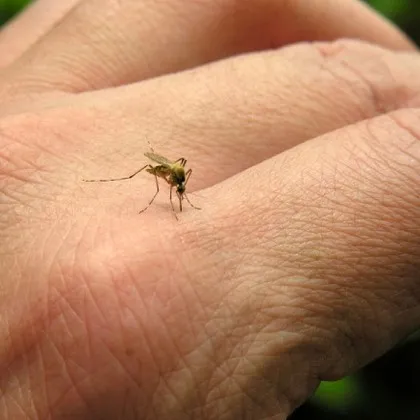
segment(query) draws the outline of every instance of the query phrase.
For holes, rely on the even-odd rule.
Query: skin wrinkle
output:
[[[376,148],[378,152],[379,149],[380,148]],[[383,161],[385,158],[380,159]],[[383,156],[383,151],[382,154]],[[360,157],[360,154],[359,155]],[[379,173],[378,174],[379,176]]]
[[[373,294],[370,297],[370,302],[375,301],[377,303],[378,300],[375,293],[371,293]],[[358,299],[360,300],[361,297],[365,297],[366,293],[363,294],[361,293]],[[390,337],[382,337],[382,340],[386,340],[388,341]],[[369,337],[368,341],[370,342],[372,337]],[[374,318],[370,321],[375,321],[373,320],[377,318]],[[371,304],[367,304],[369,305],[365,307],[369,307],[370,305]],[[357,294],[356,292],[356,296],[358,296]],[[363,341],[362,339],[361,341]],[[364,285],[365,287],[365,284]],[[357,292],[357,289],[356,290]],[[370,323],[369,324],[370,326]],[[354,334],[353,335],[354,337]]]
[[[339,63],[340,67],[350,71],[367,89],[370,94],[373,106],[376,112],[369,116],[380,115],[398,109],[409,103],[415,95],[415,91],[406,87],[407,83],[407,78],[399,77],[400,73],[411,73],[392,61],[392,66],[389,63],[392,52],[378,46],[374,46],[371,51],[374,56],[374,60],[370,57],[366,56],[363,61],[363,69],[360,69],[356,66],[359,62],[351,60],[358,51],[363,43],[350,40],[340,40],[332,43],[319,44],[315,45],[328,60]],[[401,56],[410,56],[410,53],[400,52]],[[334,70],[334,66],[328,66],[329,69]],[[389,86],[394,87],[389,90]],[[401,95],[397,93],[401,91]]]
[[[404,171],[400,171],[398,167],[401,164],[395,165],[397,157],[395,154],[391,153],[391,149],[395,147],[391,144],[383,145],[378,136],[375,132],[375,124],[370,125],[368,121],[366,124],[366,130],[372,140],[367,143],[369,149],[368,151],[370,159],[372,160],[374,164],[378,165],[378,168],[382,169],[384,168],[391,171],[397,175],[405,175]],[[399,180],[399,176],[395,177],[391,176],[390,179],[395,179]],[[389,159],[389,156],[392,156],[392,159]],[[378,170],[378,176],[381,174]],[[405,169],[409,169],[406,166]]]
[[[316,297],[317,293],[315,288],[311,294],[306,291],[302,298],[298,293],[302,290],[297,287],[289,287],[283,294],[283,300],[288,303],[282,303],[281,310],[277,302],[273,299],[270,305],[272,310],[265,310],[264,313],[268,319],[265,319],[267,325],[272,325],[271,329],[276,332],[275,328],[277,327],[277,331],[282,330],[284,334],[292,334],[293,330],[297,336],[296,329],[297,325],[300,334],[313,338],[317,331],[321,331],[325,334],[330,335],[330,331],[323,325],[322,320],[324,315],[331,316],[330,312],[336,312],[333,305],[322,305],[322,302],[317,302]],[[337,293],[334,289],[330,294],[330,298],[332,303],[337,299]],[[278,313],[281,313],[281,329],[278,324],[280,318]],[[310,334],[304,332],[309,329]],[[318,283],[322,283],[321,278]]]
[[[172,335],[168,334],[168,329],[163,326],[165,325],[161,322],[164,321],[164,317],[163,319],[158,313],[156,315],[158,319],[159,324],[161,324],[164,328],[164,335],[165,335],[167,340],[171,341],[171,336]],[[172,342],[171,344],[173,347],[174,345],[176,350],[176,345],[175,342]],[[156,362],[154,363],[157,363],[157,366],[160,364]],[[183,361],[181,359],[181,365]],[[153,351],[150,353],[153,354]],[[164,378],[164,375],[161,377]],[[179,350],[177,350],[178,352],[179,354]],[[164,373],[163,371],[162,374]],[[173,369],[172,367],[171,369]]]
[[[51,301],[50,300],[50,302],[51,302]],[[50,304],[51,306],[51,303]]]
[[[54,263],[56,263],[59,268],[60,258],[59,257],[63,250],[64,246],[68,241],[68,239],[74,230],[73,226],[68,226],[66,230],[60,230],[60,235],[57,235],[57,226],[53,225],[46,233],[43,246],[39,249],[44,250],[44,254],[40,256],[41,260],[45,262],[47,261],[49,262],[45,270],[45,278],[50,279],[54,279]],[[52,288],[52,284],[47,281],[46,284],[46,295],[49,296],[50,294],[50,289]],[[51,239],[55,236],[53,235],[60,236],[60,240],[58,242]],[[53,244],[59,244],[54,251],[51,251],[55,248]],[[52,246],[48,246],[48,242],[50,242]],[[60,289],[56,289],[58,293],[60,293]],[[46,252],[47,249],[50,252]],[[61,276],[58,278],[62,278]]]
[[[50,383],[47,376],[45,383],[50,385],[51,390],[55,391],[56,394],[54,398],[50,395],[50,403],[45,405],[45,407],[50,407],[50,412],[54,413],[54,407],[59,405],[62,400],[71,392],[75,391],[77,396],[83,403],[87,404],[82,392],[79,392],[79,385],[86,377],[86,376],[82,379],[76,379],[71,373],[72,369],[70,368],[71,362],[70,360],[66,362],[66,351],[55,343],[53,340],[44,340],[41,345],[44,348],[43,353],[48,356],[48,363],[51,371],[51,361],[57,358],[56,362],[60,367],[60,375],[63,375],[62,369],[64,366],[65,373],[70,383],[57,394],[57,388]],[[63,323],[67,328],[68,337],[72,336],[67,317],[65,315],[65,311],[63,311],[63,315],[56,319],[55,322]],[[63,302],[68,308],[72,309],[71,304],[63,298]],[[50,379],[55,378],[52,375]],[[39,412],[43,412],[41,408]]]
[[[5,408],[9,410],[9,412],[15,412],[12,407],[17,407],[17,411],[18,410],[24,415],[29,416],[29,412],[33,410],[33,403],[30,399],[28,404],[25,407],[20,403],[23,395],[23,381],[19,379],[19,375],[20,365],[19,365],[18,369],[15,369],[14,373],[9,373],[8,380],[2,388],[5,395],[7,395],[9,390],[15,391],[8,406],[7,406],[5,402]],[[12,372],[11,365],[6,371],[7,373]],[[30,379],[26,378],[26,382]]]
[[[187,265],[182,267],[182,271],[185,273],[188,280],[187,284],[190,286],[189,292],[193,294],[193,301],[199,304],[194,306],[194,311],[187,311],[187,315],[188,319],[194,319],[192,318],[198,319],[197,309],[198,309],[203,320],[210,319],[211,315],[210,308],[206,311],[207,304],[203,298],[200,295],[194,286],[194,283],[196,283],[195,279],[193,280],[188,269]],[[192,331],[192,328],[190,332],[192,332],[195,336],[197,333],[197,331]],[[205,331],[205,328],[200,328],[200,331]],[[189,299],[185,298],[185,302],[187,303]],[[206,340],[207,340],[211,337],[207,335]],[[189,305],[186,305],[187,310]],[[183,252],[184,256],[186,254]],[[182,290],[182,288],[179,289]]]
[[[246,325],[253,325],[252,321],[248,322],[247,323],[247,318],[249,317],[241,318],[241,316],[239,316],[234,318],[239,319],[244,319],[245,326]],[[227,357],[223,357],[224,360],[226,360],[225,364],[226,363],[231,363],[228,361],[232,360],[232,355],[228,355]],[[238,338],[236,339],[240,340],[240,337],[244,334],[238,333]],[[223,337],[222,340],[224,343],[226,339],[226,337]],[[234,330],[235,331],[237,330],[237,326]],[[232,343],[231,345],[228,347],[232,347]],[[243,345],[240,347],[243,348]]]
[[[64,368],[65,373],[70,383],[67,384],[66,389],[63,389],[59,395],[55,397],[54,401],[50,400],[46,407],[49,407],[49,415],[54,416],[56,409],[65,398],[70,394],[75,394],[78,399],[87,409],[89,412],[89,404],[87,398],[83,396],[83,392],[81,390],[79,391],[80,386],[88,377],[89,379],[89,374],[86,372],[85,376],[77,380],[72,373],[71,363],[67,361],[65,356],[57,345],[51,340],[51,344],[55,349],[61,361],[60,366]],[[44,383],[48,384],[48,380]],[[63,374],[61,370],[60,369],[60,373]],[[62,319],[65,319],[64,315]]]
[[[11,403],[20,410],[20,413],[24,416],[28,417],[31,414],[29,413],[25,412],[25,410],[22,406],[17,400],[17,396],[16,399],[12,394],[11,399]],[[12,412],[12,411],[11,407],[10,410],[7,405],[4,405],[6,412]],[[29,410],[30,408],[31,407],[26,408]],[[6,418],[8,418],[7,416]]]
[[[177,354],[180,360],[178,369],[182,369],[184,371],[187,369],[188,365],[187,359],[189,356],[194,357],[194,353],[198,353],[202,346],[202,344],[198,343],[196,348],[188,351],[182,350],[181,346],[177,344],[176,340],[172,340]],[[198,385],[193,375],[189,375],[189,379],[194,382],[193,387],[198,390]],[[193,319],[192,313],[187,310],[186,313],[189,320]],[[208,336],[203,338],[199,341],[206,343],[211,338]],[[188,302],[188,299],[183,296],[186,303]],[[180,287],[180,293],[182,293],[182,287]],[[169,331],[167,331],[169,337],[171,335]],[[189,305],[184,305],[185,309]],[[194,332],[190,331],[194,337]],[[190,329],[192,330],[192,324]],[[193,291],[193,288],[190,289]],[[204,328],[201,330],[204,331]],[[174,392],[174,389],[171,390]]]
[[[90,294],[92,297],[92,301],[95,305],[96,311],[101,315],[102,319],[102,324],[106,325],[107,321],[106,323],[107,318],[100,304],[99,303],[99,298],[95,298],[94,296],[95,296],[93,292],[94,288],[90,286],[88,286],[88,290],[90,290]],[[126,309],[127,310],[128,310],[134,315],[133,311],[132,311],[128,305],[127,304]],[[119,294],[117,292],[116,296],[117,300],[120,300]],[[120,327],[122,327],[121,321],[121,317],[120,320]],[[121,328],[117,331],[122,332],[122,328]],[[94,336],[91,332],[90,336],[92,337]]]
[[[252,388],[247,386],[241,386],[240,382],[238,380],[236,384],[240,390],[242,395],[245,395],[251,403],[253,407],[254,406],[258,407],[260,411],[267,412],[264,408],[263,396],[258,394],[258,397],[257,395],[253,395],[251,391]],[[243,407],[242,416],[241,415],[242,419],[246,414],[246,409],[247,408]],[[267,383],[268,387],[270,387],[274,384],[271,383]],[[264,382],[268,382],[265,378],[263,376]],[[270,411],[274,411],[271,407]],[[280,409],[280,403],[278,408]],[[278,412],[277,408],[275,411]],[[249,362],[248,365],[249,367]]]
[[[149,413],[152,408],[153,410],[152,401],[150,400],[144,400],[146,401],[137,402],[139,403],[139,407],[142,411],[144,416],[146,413]],[[154,395],[157,391],[158,387],[158,383],[159,382],[155,381],[156,382],[153,386],[149,381],[148,386],[153,388],[150,392],[151,395]],[[136,386],[139,391],[142,389],[139,382],[132,378],[133,381],[135,381]],[[134,354],[126,353],[127,357],[132,359],[132,358],[136,356]],[[144,340],[140,340],[143,342],[146,341],[144,333],[141,335]],[[135,375],[138,370],[133,370],[132,376],[133,375]],[[155,365],[154,369],[157,370],[158,366]],[[129,367],[127,366],[126,370],[128,371]],[[156,363],[156,361],[153,362],[153,358],[152,360],[153,363]],[[141,367],[137,368],[141,370]]]
[[[243,413],[247,413],[247,405],[260,407],[260,411],[265,415],[278,413],[282,411],[282,404],[285,404],[285,393],[283,387],[283,380],[291,374],[283,366],[293,366],[293,358],[288,358],[286,353],[279,361],[278,356],[270,357],[268,354],[264,359],[264,365],[271,368],[264,368],[264,371],[261,371],[262,363],[261,357],[257,357],[256,363],[250,364],[258,369],[251,368],[249,363],[245,364],[247,368],[243,379],[238,384],[242,393],[248,396],[243,405]],[[243,360],[240,361],[244,364]]]
[[[389,118],[396,124],[398,129],[401,129],[406,132],[412,137],[413,141],[407,145],[409,149],[413,148],[410,146],[418,146],[420,139],[420,131],[418,130],[417,123],[420,117],[419,118],[418,108],[410,109],[405,109],[404,112],[398,111],[388,114]],[[402,148],[397,142],[395,145],[391,145],[396,147],[398,151],[403,152],[407,154],[408,152],[407,148]],[[415,158],[416,160],[420,160],[420,156],[416,155],[409,154],[409,157]],[[408,120],[404,117],[406,117],[408,111],[411,111],[409,115],[413,120]],[[414,120],[414,124],[410,123]]]
[[[340,121],[348,121],[348,123],[378,115],[370,94],[371,88],[364,79],[360,79],[359,75],[349,71],[348,66],[340,56],[324,56],[324,58],[318,60],[317,76],[313,76],[309,72],[309,79],[302,78],[303,85],[308,92],[312,92],[309,103],[313,105],[314,114],[319,112],[319,101],[325,102],[328,107],[333,107],[335,115],[340,117]],[[320,51],[327,47],[333,48],[332,44],[340,43],[348,52],[348,54],[357,53],[357,48],[360,45],[353,45],[352,40],[344,40],[331,43],[314,43],[309,46],[316,51]],[[335,93],[339,92],[346,97],[346,102],[342,102],[339,95],[328,95],[328,90],[324,87],[329,85],[334,87]],[[367,103],[360,103],[361,97],[368,99]],[[348,109],[350,107],[355,116],[349,114]],[[319,124],[319,119],[314,117],[314,121]],[[313,62],[309,65],[313,66]]]
[[[170,394],[178,400],[178,405],[182,406],[182,392],[179,396],[177,392],[176,392],[179,387],[177,384],[171,385],[170,376],[175,372],[182,374],[185,378],[185,373],[188,374],[188,377],[189,382],[194,382],[194,376],[191,374],[189,374],[188,364],[186,361],[188,354],[184,354],[176,344],[176,340],[172,340],[174,346],[179,360],[176,368],[174,367],[171,372],[166,372],[161,375],[161,379],[166,389],[170,391]],[[196,382],[190,387],[196,389]],[[169,340],[171,335],[166,331]],[[186,381],[184,379],[183,384],[185,385]]]
[[[39,359],[41,364],[40,369],[41,373],[40,377],[43,377],[43,381],[41,381],[42,393],[41,399],[45,407],[49,407],[51,402],[50,397],[47,386],[47,370],[46,368],[47,364],[45,361],[45,354],[41,354],[43,353],[38,345],[35,349],[37,358]],[[33,406],[34,411],[35,411],[37,416],[41,419],[43,411],[41,407],[42,402],[37,402],[31,399]],[[37,380],[34,384],[30,384],[29,388],[37,388]]]
[[[217,377],[217,372],[221,367],[220,362],[216,362],[220,359],[213,354],[217,355],[218,343],[217,336],[225,337],[227,341],[220,340],[225,344],[221,348],[225,348],[230,336],[232,335],[230,328],[221,326],[217,319],[223,320],[225,318],[218,315],[212,317],[209,324],[205,324],[204,328],[207,332],[208,342],[210,346],[210,352],[203,363],[200,363],[199,371],[208,371],[204,378],[203,384],[206,386],[200,388],[200,399],[205,399],[205,406],[210,406],[216,402],[209,399],[212,389],[217,390],[220,386],[219,381],[214,382]],[[224,355],[223,353],[222,360],[226,360],[230,358],[230,354]],[[192,366],[197,366],[197,363],[193,363]],[[214,324],[210,329],[209,328],[210,324]],[[209,332],[213,329],[213,333]]]
[[[219,364],[214,368],[213,373],[209,378],[210,387],[208,387],[207,394],[206,402],[204,406],[209,411],[213,409],[219,411],[221,405],[223,408],[223,401],[228,399],[233,393],[237,393],[229,385],[232,381],[232,377],[230,373],[231,370],[227,368],[226,364],[225,363]],[[223,390],[228,390],[228,392],[223,392]],[[225,410],[228,410],[227,406]]]
[[[2,364],[1,369],[6,370],[12,365],[16,357],[20,358],[22,353],[21,348],[27,349],[28,345],[27,346],[28,338],[32,337],[31,334],[35,320],[31,322],[26,322],[27,332],[23,335],[16,336],[10,332],[14,331],[13,324],[9,321],[8,323],[7,321],[8,335],[5,336],[10,338],[3,348],[2,355]],[[17,356],[13,357],[9,356],[14,353],[13,352],[17,353]],[[22,320],[19,321],[22,323]],[[32,345],[33,347],[33,341]]]
[[[186,385],[185,380],[180,383],[175,383],[171,385],[170,377],[162,376],[160,383],[163,383],[163,390],[161,386],[158,394],[165,395],[165,399],[167,399],[169,394],[171,398],[171,404],[175,407],[179,407],[178,412],[178,416],[181,415],[182,416],[187,415],[193,411],[195,407],[199,406],[198,402],[196,402],[197,397],[196,395],[189,398],[195,402],[190,401],[189,404],[185,404],[185,399],[183,399],[185,391],[183,393],[181,388],[191,388]],[[179,392],[177,393],[174,388],[177,388]],[[191,389],[189,389],[189,395],[191,395]],[[165,392],[169,389],[169,393]],[[170,408],[169,412],[173,411]],[[157,394],[156,397],[160,397]],[[185,378],[185,375],[182,376]]]
[[[204,377],[203,381],[206,385],[203,391],[203,395],[209,395],[209,391],[216,388],[218,386],[214,382],[214,376],[220,367],[220,361],[213,356],[218,351],[226,349],[235,329],[226,324],[224,315],[229,314],[232,310],[229,305],[229,301],[224,303],[220,302],[219,307],[215,310],[213,315],[203,324],[203,329],[205,332],[207,340],[203,342],[203,346],[207,344],[209,348],[205,352],[206,356],[204,362],[201,366],[200,371],[204,368],[210,373]],[[225,337],[224,346],[218,344],[223,342],[217,339],[218,335]],[[222,359],[224,360],[230,356],[230,353],[226,354],[223,353]],[[210,364],[210,368],[206,367]]]
[[[3,186],[1,190],[2,195],[6,195],[5,180],[15,180],[17,185],[24,183],[29,183],[32,185],[40,184],[40,182],[25,174],[29,168],[33,169],[32,173],[35,173],[41,169],[34,163],[28,159],[24,161],[21,158],[18,162],[15,156],[2,154],[0,157],[0,159],[2,170]],[[25,162],[29,167],[24,171],[19,169],[22,162]],[[7,168],[12,165],[15,168]],[[13,191],[17,191],[16,189]]]
[[[7,116],[2,119],[1,136],[6,143],[11,149],[10,156],[19,156],[19,162],[26,162],[40,171],[45,171],[46,168],[37,163],[46,159],[40,159],[46,155],[61,166],[63,159],[63,148],[73,144],[75,149],[82,145],[81,141],[76,142],[72,134],[73,128],[73,124],[80,124],[80,122],[75,120],[74,115],[71,121],[59,120],[63,113],[51,111],[51,116],[41,117],[35,113]],[[53,129],[53,125],[61,122],[61,131]],[[54,137],[48,141],[44,139]]]
[[[106,343],[104,343],[105,345],[106,347]],[[76,313],[77,313],[77,312],[76,311]],[[87,319],[88,319],[88,318],[87,317]],[[88,335],[89,335],[89,334],[88,333]],[[123,367],[123,366],[122,365],[122,367]]]
[[[324,349],[321,353],[323,355],[321,359],[311,358],[314,363],[318,360],[317,365],[320,379],[332,380],[342,377],[341,370],[337,371],[335,366],[331,366],[331,363],[338,359],[339,355],[345,353],[350,357],[350,351],[356,349],[355,341],[349,327],[339,329],[339,323],[334,330],[334,326],[325,326],[319,313],[313,318],[313,313],[309,312],[299,321],[301,336],[306,337],[311,344],[312,354],[318,345],[322,348],[322,342],[325,341],[325,337],[330,337],[333,333],[337,344],[335,348],[329,348],[327,353]],[[305,297],[302,303],[302,298],[298,298],[294,309],[300,310],[306,305],[308,310],[314,302]],[[334,306],[334,299],[330,306],[325,306],[328,314]],[[294,330],[296,326],[296,320],[294,324],[290,321],[291,330]],[[334,319],[338,320],[334,310],[331,315]],[[323,373],[328,371],[328,377]],[[286,325],[285,331],[289,330]],[[315,321],[319,318],[319,322]]]
[[[384,103],[380,99],[378,92],[381,91],[375,87],[371,80],[368,79],[362,71],[358,71],[356,67],[350,65],[348,61],[340,59],[340,55],[336,56],[332,56],[336,59],[340,60],[340,64],[347,69],[351,71],[353,74],[357,76],[357,80],[363,82],[369,93],[373,107],[373,116],[376,115],[380,115],[389,110],[384,107]],[[372,115],[365,115],[365,119],[371,117]],[[392,108],[396,110],[396,106]],[[340,50],[341,54],[343,50]],[[332,66],[331,69],[335,69]]]
[[[7,170],[8,179],[15,178],[16,182],[13,190],[8,189],[3,191],[4,197],[9,197],[7,204],[8,208],[14,203],[18,202],[21,204],[20,208],[23,213],[15,212],[16,222],[20,219],[22,221],[22,217],[25,216],[33,217],[32,215],[36,209],[29,205],[27,200],[23,200],[26,198],[30,198],[29,203],[33,202],[33,198],[43,197],[45,202],[48,198],[48,194],[44,194],[42,188],[39,188],[46,179],[51,189],[52,185],[50,177],[41,177],[45,179],[38,178],[38,173],[44,171],[37,163],[37,158],[34,160],[33,154],[30,152],[34,150],[32,143],[29,148],[25,151],[30,154],[25,158],[20,158],[18,162],[16,162],[17,167],[22,166],[23,161],[29,165],[33,170],[31,175],[20,176],[14,171]],[[10,155],[15,155],[12,148]],[[49,206],[54,202],[49,200]],[[29,213],[28,210],[32,210]]]
[[[407,148],[415,150],[417,145],[417,150],[420,152],[419,144],[420,133],[416,133],[403,127],[396,131],[396,137],[400,137],[400,140],[394,144],[390,144],[385,150],[386,155],[382,149],[383,148],[379,141],[379,132],[377,133],[376,126],[372,124],[369,128],[370,133],[373,138],[377,139],[378,143],[375,150],[389,168],[398,175],[396,179],[400,179],[403,177],[410,182],[403,186],[400,181],[398,185],[402,188],[406,189],[406,185],[410,185],[417,174],[415,170],[415,165],[416,161],[420,161],[420,153],[418,153],[418,156],[412,153],[407,154]],[[400,156],[409,157],[409,162],[404,161],[397,162],[396,159]],[[402,142],[401,137],[407,137],[403,135],[408,133],[407,141]],[[391,121],[395,121],[396,117],[395,118],[392,113],[389,117]],[[414,177],[406,173],[412,168],[411,172],[413,173]],[[398,132],[402,128],[402,136],[398,136]],[[411,197],[408,190],[408,194],[404,194],[404,196]],[[400,111],[396,111],[395,115],[400,115]],[[394,148],[400,153],[394,153]],[[414,121],[418,120],[418,116],[417,114]],[[414,187],[410,190],[417,191]],[[392,159],[386,158],[392,155]],[[396,122],[398,127],[399,127],[398,122]]]
[[[116,363],[117,367],[118,365],[124,373],[126,377],[128,377],[135,386],[138,392],[140,393],[144,387],[142,383],[137,379],[135,378],[134,373],[131,373],[130,371],[119,358],[106,343],[103,343],[108,351],[108,354],[112,356],[112,358]],[[160,380],[162,380],[162,377],[160,377]]]

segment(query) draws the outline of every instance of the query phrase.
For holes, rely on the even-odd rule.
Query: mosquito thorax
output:
[[[184,184],[185,180],[185,171],[183,167],[174,167],[172,173],[172,178],[175,184],[179,185]]]

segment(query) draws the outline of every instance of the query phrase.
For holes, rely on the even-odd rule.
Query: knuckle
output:
[[[371,108],[369,116],[379,115],[408,106],[414,106],[418,103],[420,84],[419,79],[413,76],[418,73],[420,62],[415,55],[410,53],[394,52],[381,47],[357,40],[342,39],[334,42],[313,43],[313,48],[322,56],[324,69],[330,72],[336,77],[347,84],[348,88],[357,93],[358,98],[362,95],[370,100]]]

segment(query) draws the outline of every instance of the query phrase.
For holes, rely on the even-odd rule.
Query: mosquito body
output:
[[[173,189],[175,188],[179,203],[179,208],[181,212],[183,211],[182,200],[185,198],[191,207],[199,210],[200,208],[193,205],[188,198],[186,191],[186,186],[192,173],[192,169],[185,171],[185,166],[187,162],[186,158],[181,158],[175,161],[172,161],[156,153],[151,149],[153,151],[144,153],[146,157],[158,165],[147,164],[129,176],[119,178],[90,180],[83,180],[86,182],[107,182],[127,180],[132,178],[144,170],[153,175],[154,175],[156,184],[156,192],[146,207],[138,212],[142,213],[148,209],[155,199],[159,192],[159,186],[158,177],[163,179],[170,185],[170,203],[175,216],[177,218],[172,198]]]

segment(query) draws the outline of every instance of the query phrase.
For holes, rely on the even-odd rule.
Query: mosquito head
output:
[[[184,194],[186,187],[185,188],[185,183],[183,182],[178,184],[177,185],[176,190],[178,195],[181,196]]]

